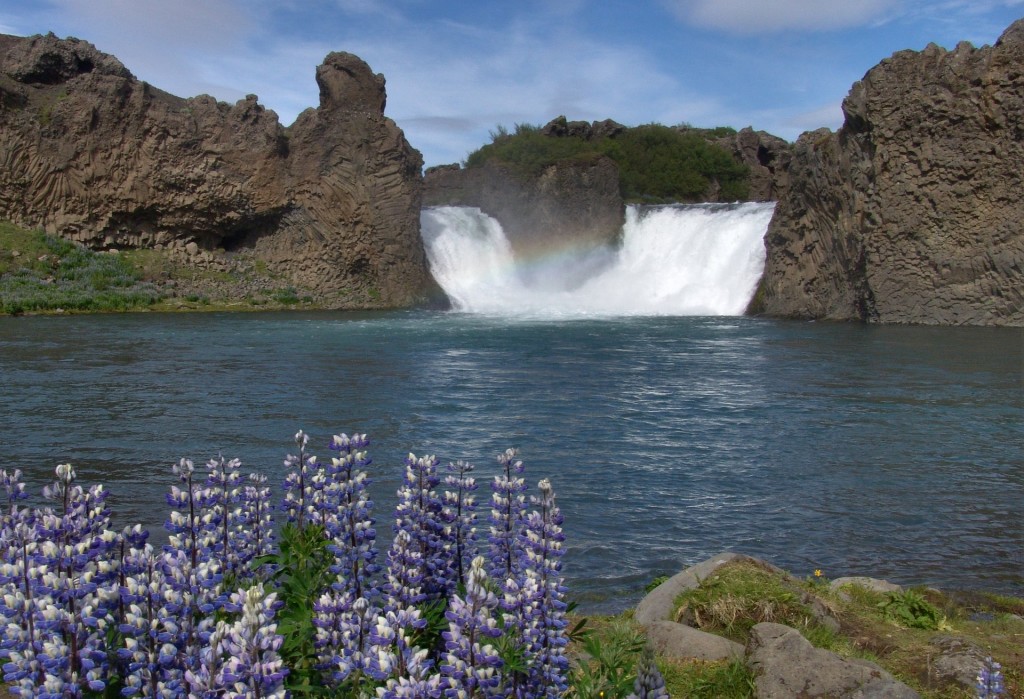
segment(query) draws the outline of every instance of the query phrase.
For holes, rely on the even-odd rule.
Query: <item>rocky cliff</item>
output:
[[[302,113],[291,128],[282,128],[275,113],[263,108],[252,95],[231,106],[207,96],[180,99],[135,79],[119,61],[82,41],[49,35],[26,38],[0,35],[0,218],[69,238],[98,249],[155,248],[218,271],[240,256],[256,261],[270,274],[315,295],[320,304],[335,307],[403,306],[422,302],[435,291],[418,231],[422,195],[421,158],[394,123],[384,116],[385,81],[357,57],[346,53],[330,53],[316,72],[321,104]]]
[[[975,48],[964,42],[950,52],[932,44],[921,52],[903,51],[882,62],[854,85],[844,103],[845,123],[836,134],[824,129],[803,135],[795,145],[787,185],[766,236],[767,262],[761,287],[750,311],[783,316],[896,323],[1024,325],[1024,115],[1024,19],[1011,26],[993,47]]]
[[[448,205],[477,207],[500,222],[517,256],[528,256],[543,253],[553,240],[574,242],[576,246],[586,248],[602,245],[617,239],[624,221],[624,204],[619,190],[618,167],[610,158],[600,157],[583,161],[568,161],[551,164],[536,177],[525,177],[514,169],[494,161],[471,169],[464,169],[457,165],[440,166],[426,171],[424,204],[428,206]]]

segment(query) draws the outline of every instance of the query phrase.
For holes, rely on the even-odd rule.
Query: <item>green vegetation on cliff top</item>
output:
[[[626,201],[637,203],[656,203],[706,200],[712,192],[719,201],[741,200],[747,198],[749,169],[735,160],[728,150],[711,141],[734,132],[730,129],[700,129],[671,127],[655,124],[627,128],[615,135],[589,139],[574,135],[558,136],[545,135],[539,126],[518,123],[512,133],[501,126],[491,134],[492,142],[471,153],[465,163],[467,168],[478,167],[491,160],[505,164],[525,177],[535,176],[545,168],[559,162],[589,162],[603,156],[612,158],[619,166],[621,194]]]

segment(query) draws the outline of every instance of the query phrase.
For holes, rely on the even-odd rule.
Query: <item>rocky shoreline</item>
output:
[[[726,552],[694,565],[669,578],[647,594],[637,605],[632,619],[644,629],[650,646],[663,658],[686,661],[742,661],[756,678],[754,696],[760,699],[847,697],[856,698],[916,699],[922,695],[874,662],[857,657],[846,657],[812,645],[798,629],[778,623],[762,622],[754,624],[745,645],[697,628],[692,612],[688,614],[678,606],[681,595],[700,588],[729,565],[746,565],[766,571],[788,588],[819,624],[837,634],[854,629],[841,603],[856,594],[886,595],[905,591],[901,586],[869,577],[843,577],[818,586],[805,584],[770,563],[738,553]],[[928,655],[915,674],[920,683],[940,692],[939,696],[957,696],[960,691],[973,691],[979,669],[994,651],[982,647],[978,640],[939,625],[939,630],[926,639]],[[1016,632],[1008,643],[1017,650],[1004,666],[1019,668],[1024,660],[1024,620],[1019,613],[1007,615]]]

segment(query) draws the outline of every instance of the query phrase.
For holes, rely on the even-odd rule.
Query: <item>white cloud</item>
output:
[[[900,0],[665,0],[668,8],[682,20],[688,24],[742,34],[770,33],[788,29],[827,30],[866,25],[883,19],[900,5]]]

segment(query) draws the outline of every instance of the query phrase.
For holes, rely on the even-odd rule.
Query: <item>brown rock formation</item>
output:
[[[582,248],[596,247],[614,241],[620,233],[624,218],[624,206],[619,189],[618,168],[614,161],[604,156],[590,160],[561,162],[547,167],[537,177],[526,177],[506,166],[492,162],[468,170],[455,165],[431,168],[426,172],[424,202],[426,206],[448,205],[477,207],[500,222],[516,254],[528,256],[544,250],[553,238],[563,243],[569,241]]]
[[[27,38],[0,36],[0,217],[100,248],[161,247],[203,260],[245,253],[263,261],[270,272],[316,294],[321,303],[334,307],[401,306],[420,302],[435,290],[419,236],[422,159],[391,120],[384,116],[384,79],[351,54],[331,53],[317,70],[321,106],[306,110],[288,130],[251,95],[232,106],[204,96],[182,100],[136,80],[120,62],[83,41],[50,35]]]
[[[977,49],[963,42],[950,52],[932,44],[922,52],[900,51],[867,73],[844,100],[845,124],[836,134],[823,129],[803,135],[795,145],[788,191],[779,202],[766,238],[768,257],[762,285],[750,310],[783,316],[897,323],[1024,325],[1024,93],[1024,19],[1011,26],[994,46]]]
[[[747,166],[750,172],[748,200],[761,202],[776,201],[782,196],[788,186],[788,170],[792,156],[792,144],[765,131],[755,131],[750,127],[746,127],[732,135],[716,140],[717,144],[731,151],[736,160]]]

